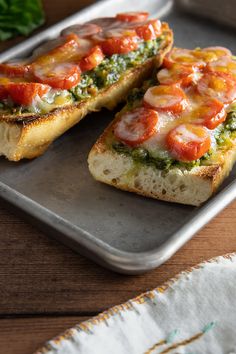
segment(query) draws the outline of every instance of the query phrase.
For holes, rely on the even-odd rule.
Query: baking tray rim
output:
[[[36,219],[53,230],[53,232],[48,231],[54,238],[59,239],[54,235],[55,231],[59,234],[63,232],[63,237],[60,241],[75,250],[100,264],[120,273],[131,274],[140,274],[157,267],[169,259],[175,253],[198,231],[208,222],[229,204],[236,196],[236,181],[231,182],[224,190],[212,197],[210,201],[199,208],[195,216],[186,223],[176,232],[169,237],[162,245],[157,247],[150,251],[134,252],[122,251],[112,246],[97,238],[88,232],[64,219],[55,213],[0,181],[0,197],[4,200],[22,211],[27,215]]]
[[[210,199],[207,203],[200,207],[192,219],[191,219],[168,238],[162,245],[157,247],[150,251],[138,252],[130,252],[120,250],[108,244],[92,235],[81,228],[71,223],[45,207],[0,181],[0,198],[18,209],[19,212],[23,211],[26,216],[31,217],[40,222],[39,228],[49,227],[49,233],[55,238],[82,254],[102,265],[121,273],[132,274],[139,274],[157,267],[166,261],[176,252],[198,231],[232,201],[236,196],[236,181],[232,182]],[[55,34],[64,27],[74,23],[78,16],[82,16],[99,7],[112,3],[112,0],[100,0],[98,3],[92,4],[59,22],[0,54],[0,61],[4,61],[17,56],[20,52],[29,50],[41,43],[46,38],[53,38]],[[173,0],[167,0],[164,7],[161,11],[168,12],[171,8],[173,4]],[[59,229],[58,225],[62,226],[63,230]],[[63,237],[57,237],[60,233]]]

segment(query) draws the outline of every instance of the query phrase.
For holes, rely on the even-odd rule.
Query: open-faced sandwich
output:
[[[110,125],[92,148],[88,159],[90,172],[98,180],[128,191],[163,200],[193,205],[197,206],[209,198],[230,171],[236,158],[236,62],[228,49],[220,47],[208,47],[210,48],[190,50],[175,48],[165,57],[162,68],[153,79],[146,82],[141,89],[136,89],[129,95],[127,104]]]
[[[63,30],[59,38],[45,44],[36,50],[30,58],[21,61],[0,64],[0,155],[4,155],[10,160],[17,161],[23,158],[33,158],[43,153],[52,141],[78,122],[90,111],[97,111],[102,107],[113,108],[127,95],[130,89],[141,84],[145,78],[151,74],[154,64],[159,66],[172,45],[172,33],[167,24],[161,22],[157,19],[148,19],[148,13],[122,13],[113,18],[102,18],[96,19],[83,25],[76,25]]]

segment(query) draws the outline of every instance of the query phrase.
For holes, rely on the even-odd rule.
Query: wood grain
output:
[[[134,277],[115,274],[96,265],[75,253],[39,232],[16,216],[6,211],[4,207],[0,208],[0,317],[0,352],[6,354],[30,354],[45,341],[77,323],[109,307],[122,302],[143,292],[159,285],[180,271],[201,261],[225,253],[236,251],[236,201],[226,209],[200,232],[164,265],[153,271],[143,275]],[[19,314],[23,317],[30,314],[32,318],[18,318]],[[48,317],[49,313],[55,317]],[[7,314],[11,318],[4,318]],[[88,317],[80,317],[85,314]]]
[[[53,318],[55,317],[30,318],[4,319],[0,321],[0,350],[1,354],[31,354],[41,347],[42,347],[45,342],[61,333],[67,329],[87,319],[87,317],[75,316],[73,317],[61,317]]]
[[[1,252],[0,261],[0,315],[27,314],[81,314],[95,313],[135,296],[144,291],[156,287],[180,271],[205,259],[236,250],[236,202],[232,204],[165,264],[153,271],[139,276],[127,276],[116,274],[104,269],[88,260],[78,255],[69,249],[44,235],[29,225],[23,222],[16,216],[11,215],[4,209],[0,209],[0,248]]]
[[[17,216],[6,210],[3,202],[0,202],[0,353],[9,354],[30,354],[45,341],[77,323],[114,305],[125,301],[159,285],[186,268],[204,260],[226,253],[236,251],[236,202],[233,203],[211,222],[167,262],[156,270],[140,276],[127,276],[116,274],[104,269],[79,255],[40,232]],[[44,5],[47,16],[46,27],[84,7],[94,1],[88,0],[58,2],[44,0]],[[23,39],[18,38],[13,40],[0,44],[0,51],[13,45]]]

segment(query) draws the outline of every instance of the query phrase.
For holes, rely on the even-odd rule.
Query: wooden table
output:
[[[171,259],[162,266],[155,270],[140,276],[122,276],[106,270],[77,254],[43,234],[17,216],[6,210],[2,201],[0,207],[0,352],[4,354],[29,354],[33,352],[47,340],[69,327],[106,309],[116,304],[121,303],[149,289],[156,287],[180,271],[201,261],[209,258],[236,250],[236,202],[233,203],[199,233]],[[45,0],[44,4],[47,15],[47,25],[51,24],[76,11],[94,0],[81,0],[79,5],[77,0],[68,0],[64,2],[59,2],[54,6],[55,2]],[[0,51],[20,40],[18,39],[0,45]]]

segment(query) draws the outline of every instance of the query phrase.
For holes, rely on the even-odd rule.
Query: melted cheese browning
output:
[[[203,77],[210,75],[212,73],[208,70],[206,61],[203,69],[195,69],[196,75],[195,75],[191,85],[186,87],[181,86],[181,83],[177,82],[177,85],[183,89],[187,98],[187,104],[185,108],[180,114],[176,114],[169,112],[158,111],[159,117],[156,132],[153,136],[140,145],[149,151],[154,157],[163,156],[173,157],[166,147],[166,140],[167,134],[173,129],[182,124],[190,123],[205,126],[211,139],[211,150],[216,151],[217,146],[215,136],[216,130],[219,128],[209,129],[207,127],[206,120],[211,116],[212,112],[218,112],[217,109],[222,106],[224,120],[226,117],[226,112],[229,112],[236,103],[236,83],[233,88],[231,85],[232,81],[230,74],[234,75],[234,68],[231,74],[231,68],[236,67],[236,62],[232,63],[232,58],[224,58],[224,63],[228,61],[229,64],[227,68],[229,77],[230,86],[227,86],[228,81],[222,83],[221,77],[220,75],[216,83],[224,84],[221,91],[218,85],[217,88],[210,87],[209,96],[199,93],[197,88],[199,81]],[[197,141],[195,134],[191,134],[186,128],[184,131],[184,124],[181,128],[186,138],[185,141],[187,142],[192,140]],[[221,92],[218,98],[222,103],[218,102],[218,106],[211,108],[211,103],[216,104],[214,100],[219,91]],[[185,52],[184,54],[188,57],[181,57],[183,66],[190,57]],[[211,62],[211,66],[214,67],[214,60],[219,61],[219,58],[210,56]],[[215,83],[218,73],[213,73],[213,83]],[[230,98],[230,103],[225,103],[225,96]],[[164,67],[164,75],[166,80],[167,71]],[[197,53],[200,57],[200,51],[198,48]],[[217,154],[218,158],[220,158],[220,154]],[[181,62],[178,57],[178,63]],[[159,79],[162,75],[158,75]],[[216,158],[216,153],[213,157]],[[207,100],[212,100],[211,102]],[[219,124],[223,121],[221,120]]]

